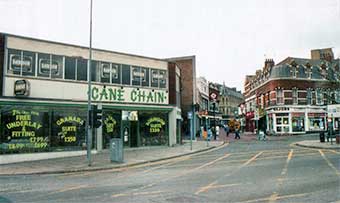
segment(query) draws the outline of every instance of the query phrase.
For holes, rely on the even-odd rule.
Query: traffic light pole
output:
[[[90,124],[91,114],[91,99],[92,95],[91,86],[91,70],[92,52],[92,0],[90,0],[90,29],[89,52],[88,69],[87,74],[88,72],[88,109],[86,126],[87,130],[87,152],[88,166],[91,166],[92,162],[91,152],[92,144],[92,128]]]

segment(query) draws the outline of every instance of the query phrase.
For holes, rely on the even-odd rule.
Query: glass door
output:
[[[279,133],[288,133],[289,131],[289,120],[288,113],[287,115],[281,116],[277,116],[276,119],[276,132]]]

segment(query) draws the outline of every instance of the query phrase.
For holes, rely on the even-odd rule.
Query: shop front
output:
[[[17,153],[46,152],[73,151],[86,149],[86,132],[85,128],[87,107],[83,104],[75,105],[41,104],[18,103],[10,104],[5,104],[8,102],[1,102],[0,107],[1,114],[0,121],[0,154]],[[94,131],[93,137],[94,149],[101,148],[109,148],[110,138],[122,138],[126,147],[137,147],[144,146],[165,145],[169,144],[169,124],[168,120],[169,110],[141,110],[131,111],[121,110],[122,106],[111,107],[109,106],[103,106],[103,114],[102,125],[99,129]],[[129,113],[128,117],[124,116]]]
[[[93,58],[91,62],[91,89],[88,89],[88,48],[43,41],[13,36],[6,36],[4,48],[4,62],[2,82],[3,82],[2,94],[0,98],[0,154],[43,152],[58,152],[81,151],[86,149],[86,128],[88,92],[92,92],[91,103],[103,109],[102,126],[93,131],[92,141],[94,151],[109,148],[110,138],[122,138],[125,147],[133,147],[176,144],[180,137],[176,132],[176,125],[181,124],[177,115],[180,110],[173,105],[169,104],[169,87],[168,62],[163,60],[99,50],[93,50]]]
[[[321,107],[319,108],[294,108],[287,107],[283,108],[275,108],[267,110],[267,120],[268,118],[267,129],[271,132],[278,134],[302,134],[308,132],[316,132],[323,131],[327,129],[326,124],[326,116],[325,109]]]

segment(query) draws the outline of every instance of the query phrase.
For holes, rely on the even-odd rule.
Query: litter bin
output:
[[[320,136],[319,134],[320,138],[320,142],[325,142],[325,133],[324,132],[320,132]]]
[[[111,162],[117,162],[122,163],[123,161],[123,142],[121,138],[112,138],[110,141],[110,158]]]
[[[336,144],[340,144],[340,134],[339,134],[337,135],[336,136]]]

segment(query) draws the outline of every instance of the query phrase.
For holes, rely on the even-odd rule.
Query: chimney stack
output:
[[[266,68],[264,69],[271,68],[275,65],[275,63],[273,59],[267,59],[266,58],[264,66]]]

